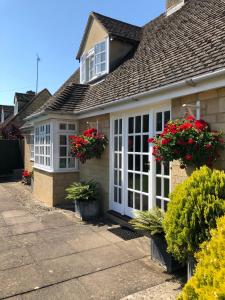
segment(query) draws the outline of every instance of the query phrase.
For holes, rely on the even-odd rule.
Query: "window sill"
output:
[[[56,170],[49,169],[42,167],[38,166],[34,166],[34,169],[40,170],[48,173],[69,173],[80,172],[80,170],[78,169],[55,169]]]

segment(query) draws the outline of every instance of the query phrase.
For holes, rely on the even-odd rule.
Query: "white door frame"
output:
[[[130,117],[149,114],[149,136],[151,137],[156,134],[156,123],[155,121],[157,112],[166,111],[171,111],[171,105],[167,103],[167,104],[154,107],[148,107],[116,113],[112,113],[110,116],[110,141],[109,145],[110,151],[109,176],[110,180],[109,189],[109,209],[117,212],[123,215],[127,215],[133,217],[136,209],[129,209],[127,204],[128,194],[128,180],[127,175],[128,157],[127,153],[128,149],[127,143],[128,131],[128,118]],[[122,136],[122,202],[121,204],[114,202],[114,120],[122,118],[123,125]],[[149,149],[149,162],[150,164],[148,181],[149,183],[149,210],[156,205],[155,201],[156,195],[156,166],[154,158],[151,150],[152,148],[150,144]]]

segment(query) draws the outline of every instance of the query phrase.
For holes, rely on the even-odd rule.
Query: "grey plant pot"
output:
[[[156,261],[166,269],[168,273],[173,273],[184,268],[185,267],[178,262],[177,262],[171,254],[167,252],[167,244],[165,239],[164,234],[158,234],[151,236],[151,258]]]
[[[74,202],[75,210],[75,214],[82,220],[88,220],[93,219],[99,216],[99,204],[97,200],[93,201],[94,200],[88,201],[79,201],[75,200]]]

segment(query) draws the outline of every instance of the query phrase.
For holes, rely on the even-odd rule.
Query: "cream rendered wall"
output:
[[[93,18],[92,24],[90,27],[89,33],[88,33],[87,37],[82,54],[83,56],[83,53],[87,53],[89,50],[93,48],[95,44],[102,41],[108,37],[108,33],[106,31],[103,27],[103,26],[99,24],[99,22],[94,19]]]

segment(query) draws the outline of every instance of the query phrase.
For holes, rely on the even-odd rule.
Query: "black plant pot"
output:
[[[85,201],[79,201],[75,200],[74,202],[75,206],[75,214],[82,220],[88,220],[93,219],[99,216],[99,204],[97,200]]]
[[[184,268],[185,267],[178,262],[177,262],[171,254],[167,252],[167,244],[165,239],[164,234],[158,234],[151,236],[151,256],[152,260],[156,260],[158,262],[166,269],[168,273],[173,273],[179,270]]]

